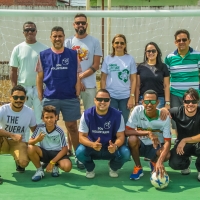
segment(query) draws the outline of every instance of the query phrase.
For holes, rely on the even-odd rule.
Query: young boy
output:
[[[58,167],[63,170],[63,171],[68,172],[71,170],[72,166],[71,162],[67,154],[68,149],[67,146],[64,133],[62,129],[56,125],[57,116],[56,113],[56,108],[53,106],[46,106],[43,108],[42,115],[42,119],[45,123],[43,124],[38,125],[32,136],[29,141],[28,151],[28,155],[30,159],[33,163],[37,169],[37,170],[33,177],[32,176],[32,181],[37,181],[41,180],[44,176],[44,171],[40,163],[41,160],[44,163],[48,163],[47,167],[46,168],[46,172],[51,172],[52,176],[54,177],[58,177],[59,175]],[[39,143],[39,146],[36,146],[37,143]]]

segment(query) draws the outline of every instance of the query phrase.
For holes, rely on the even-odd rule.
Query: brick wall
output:
[[[16,5],[31,6],[56,6],[56,4],[57,0],[0,0],[0,5],[4,5],[9,6]]]

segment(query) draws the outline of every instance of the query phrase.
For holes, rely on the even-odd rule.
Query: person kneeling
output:
[[[124,121],[123,117],[120,111],[110,107],[110,95],[108,91],[104,89],[100,89],[96,94],[96,96],[94,99],[95,106],[88,109],[83,113],[80,121],[79,132],[79,140],[80,144],[77,148],[76,153],[78,160],[82,162],[85,166],[86,170],[86,178],[94,178],[95,174],[94,170],[95,166],[93,160],[99,160],[103,159],[105,160],[109,160],[109,173],[110,177],[118,177],[118,172],[117,170],[121,168],[125,162],[129,160],[130,152],[128,148],[124,144],[125,137],[124,132],[125,128]]]
[[[170,156],[171,137],[170,130],[170,120],[168,116],[166,120],[161,121],[160,116],[160,111],[156,108],[159,102],[158,97],[156,92],[152,90],[147,90],[143,96],[142,105],[136,106],[132,112],[127,123],[125,132],[126,136],[129,136],[128,143],[132,156],[136,166],[134,167],[133,172],[130,176],[130,179],[137,180],[143,175],[143,171],[140,160],[139,155],[150,159],[150,163],[151,172],[155,171],[161,174],[161,178],[165,172],[165,168],[164,167],[163,162],[168,160]]]
[[[42,166],[41,165],[40,160],[44,163],[48,163],[47,167],[46,168],[46,172],[50,172],[53,177],[57,177],[59,176],[59,172],[58,167],[63,170],[63,171],[68,172],[71,170],[72,166],[71,162],[67,154],[68,149],[63,130],[58,126],[56,124],[57,117],[56,112],[56,108],[53,106],[45,106],[43,109],[42,115],[42,119],[45,123],[43,124],[38,125],[32,136],[29,141],[28,151],[28,155],[30,159],[33,163],[37,169],[37,170],[33,177],[32,176],[32,181],[37,181],[41,180],[44,176],[44,171]],[[39,143],[39,146],[36,146],[37,143]]]

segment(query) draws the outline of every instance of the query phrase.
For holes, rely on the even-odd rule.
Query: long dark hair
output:
[[[146,50],[149,45],[152,45],[156,48],[157,52],[156,62],[155,66],[158,70],[162,70],[163,69],[162,64],[163,64],[162,60],[161,56],[162,58],[162,53],[160,49],[156,43],[154,42],[150,42],[146,44],[144,54],[144,62],[145,64],[148,60],[147,56],[146,55]]]
[[[113,46],[114,43],[116,38],[120,37],[123,38],[123,39],[126,45],[127,43],[125,35],[121,34],[116,34],[118,35],[115,35],[112,41],[112,50],[111,57],[115,56],[115,50]],[[124,49],[124,54],[127,54],[127,45]]]

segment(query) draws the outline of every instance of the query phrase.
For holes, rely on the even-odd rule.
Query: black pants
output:
[[[183,170],[188,168],[190,164],[189,156],[196,156],[197,158],[195,164],[195,165],[199,173],[200,171],[200,143],[186,144],[183,150],[184,150],[184,154],[182,155],[180,155],[176,153],[176,149],[178,145],[178,142],[171,151],[171,155],[169,161],[169,165],[172,169],[177,170]]]

